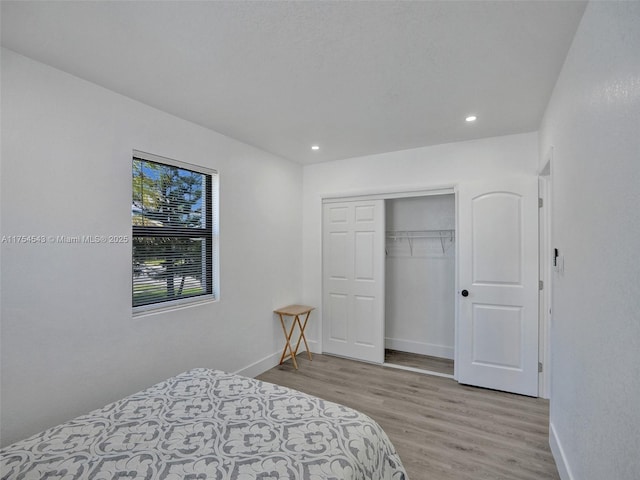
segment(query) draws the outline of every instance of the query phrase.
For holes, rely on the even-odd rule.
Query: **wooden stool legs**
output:
[[[304,333],[310,313],[310,310],[306,312],[306,316],[303,324],[300,320],[299,315],[295,315],[288,333],[282,313],[278,312],[280,320],[286,341],[284,349],[281,356],[279,364],[282,364],[287,358],[291,358],[296,371],[298,368],[296,357],[301,341],[304,343],[308,356],[309,360],[312,360],[312,356],[308,346],[306,338]],[[294,350],[291,344],[291,339],[296,326],[297,324],[300,331]]]

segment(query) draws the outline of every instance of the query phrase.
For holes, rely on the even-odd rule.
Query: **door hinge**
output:
[[[538,198],[538,207],[541,208],[543,207],[543,200],[542,198]]]
[[[543,372],[543,366],[542,362],[538,362],[538,371],[539,373]]]
[[[544,284],[542,280],[539,280],[539,290],[543,290]]]

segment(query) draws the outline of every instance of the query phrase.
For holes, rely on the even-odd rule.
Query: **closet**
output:
[[[327,197],[322,199],[322,352],[379,364],[452,376],[455,358],[455,379],[460,383],[534,396],[538,393],[538,178],[534,176],[513,176],[461,182],[454,189],[373,194],[348,197]],[[438,368],[443,363],[449,371]]]
[[[455,334],[455,275],[456,243],[455,198],[453,194],[442,194],[416,197],[385,199],[385,327],[384,331],[385,363],[395,366],[424,370],[453,376]]]

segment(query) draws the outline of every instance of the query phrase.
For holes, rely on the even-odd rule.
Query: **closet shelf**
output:
[[[404,239],[427,238],[436,238],[455,239],[455,230],[451,229],[444,229],[442,230],[419,230],[405,231],[395,230],[386,232],[387,239],[398,240]]]
[[[437,230],[396,230],[386,231],[386,240],[399,241],[407,239],[409,246],[411,255],[413,256],[413,240],[418,239],[439,239],[442,247],[442,252],[444,255],[445,249],[444,241],[446,240],[450,242],[455,242],[455,230],[451,229],[441,229]]]

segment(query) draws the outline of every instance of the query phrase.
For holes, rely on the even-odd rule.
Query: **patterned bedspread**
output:
[[[110,480],[120,479],[265,480],[329,480],[406,480],[407,476],[395,449],[379,425],[368,417],[352,409],[283,387],[240,376],[207,369],[194,369],[160,383],[148,389],[0,450],[0,475],[2,479],[33,479],[66,480],[77,479]]]

